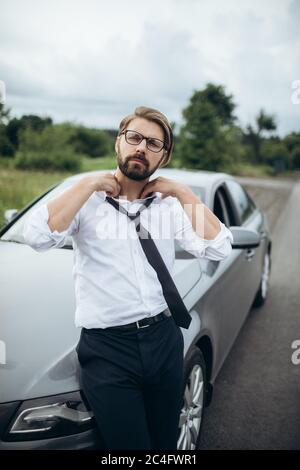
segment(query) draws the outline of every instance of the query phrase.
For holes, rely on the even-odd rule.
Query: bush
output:
[[[62,171],[72,171],[76,172],[81,170],[81,161],[78,155],[67,149],[63,149],[59,151],[58,150],[50,152],[17,152],[16,159],[15,168],[28,170],[31,169],[45,170]]]
[[[264,163],[273,167],[276,174],[277,173],[282,172],[287,170],[290,166],[290,155],[288,150],[284,143],[275,140],[270,139],[263,142],[261,150],[262,159]]]
[[[113,152],[114,148],[112,140],[106,132],[101,130],[95,129],[91,129],[81,126],[76,128],[74,132],[69,141],[73,148],[75,152],[80,154],[84,154],[92,158],[102,157],[107,155]]]
[[[295,169],[300,170],[300,145],[296,147],[295,146],[291,154],[292,165],[293,169]]]
[[[6,128],[4,125],[0,125],[0,155],[4,157],[13,157],[15,153],[15,150],[8,137],[6,133]]]
[[[16,162],[15,167],[21,169],[57,170],[60,171],[79,171],[81,168],[81,160],[80,156],[76,154],[70,145],[68,144],[70,137],[74,131],[70,125],[66,124],[49,126],[38,132],[28,128],[24,129],[20,135],[20,139],[19,150],[16,155]]]

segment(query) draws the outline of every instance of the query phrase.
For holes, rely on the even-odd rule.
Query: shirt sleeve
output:
[[[219,220],[220,230],[214,239],[205,239],[200,237],[194,230],[189,218],[178,200],[176,200],[174,206],[175,217],[174,218],[174,224],[175,238],[178,242],[181,248],[199,258],[206,258],[212,260],[222,260],[229,256],[232,250],[233,236],[230,230]]]
[[[24,243],[28,245],[38,252],[46,251],[52,248],[59,248],[64,246],[67,237],[77,233],[79,228],[79,213],[77,213],[68,228],[64,231],[60,232],[56,231],[52,231],[48,225],[49,214],[47,204],[45,203],[32,212],[25,223],[23,231]]]

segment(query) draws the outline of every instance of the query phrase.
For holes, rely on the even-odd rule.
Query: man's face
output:
[[[117,162],[120,170],[124,175],[133,180],[140,181],[149,178],[156,170],[164,157],[164,149],[157,153],[152,151],[147,148],[145,139],[138,144],[133,145],[126,142],[124,133],[117,138],[115,148],[117,156]],[[142,118],[136,118],[131,121],[127,127],[128,130],[139,132],[141,134],[145,137],[149,137],[157,139],[164,140],[164,133],[162,128],[157,124]]]

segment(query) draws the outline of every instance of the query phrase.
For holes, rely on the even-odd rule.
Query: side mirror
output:
[[[16,209],[9,209],[4,212],[4,214],[5,224],[9,223],[18,213],[18,210]]]
[[[229,228],[233,236],[233,241],[232,248],[235,249],[248,249],[255,248],[259,246],[261,241],[261,237],[259,233],[255,230],[247,229],[243,227],[236,227],[234,226]]]

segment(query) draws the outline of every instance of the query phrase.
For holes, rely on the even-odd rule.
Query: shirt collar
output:
[[[133,201],[130,201],[126,199],[124,199],[112,198],[117,201],[125,204],[126,203],[142,203],[146,201],[152,197],[155,196],[155,198],[152,203],[153,204],[159,204],[162,200],[162,196],[160,192],[153,192],[145,198],[141,199],[137,199]],[[105,191],[95,191],[92,196],[100,199],[104,202],[106,199],[107,195]]]
[[[146,198],[138,199],[131,201],[130,201],[125,198],[126,199],[120,198],[111,198],[119,202],[128,203],[142,203],[146,201],[154,196],[155,197],[152,204],[155,203],[159,203],[161,200],[161,193],[157,192],[152,192],[154,193],[149,194]],[[105,192],[104,193],[104,198],[105,200],[107,196]]]

